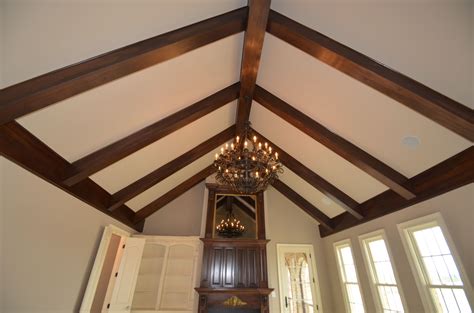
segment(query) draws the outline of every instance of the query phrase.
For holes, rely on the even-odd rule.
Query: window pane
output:
[[[465,293],[463,289],[443,288],[431,288],[431,294],[436,305],[441,312],[456,313],[471,313],[472,311],[470,307]]]
[[[351,248],[347,246],[348,247],[341,248],[340,251],[343,264],[347,265],[354,264],[352,256]]]
[[[381,300],[382,307],[384,311],[393,312],[403,312],[403,306],[402,304],[400,295],[397,287],[387,286],[378,286],[378,290]]]
[[[378,240],[369,242],[369,248],[374,262],[385,261],[389,261],[389,257],[388,252],[386,248],[385,243],[383,239]]]
[[[351,313],[364,313],[364,309],[361,295],[358,283],[355,265],[353,260],[351,247],[347,245],[336,248],[338,259],[337,257],[339,267],[341,272],[341,277],[344,287],[348,303],[346,303]]]

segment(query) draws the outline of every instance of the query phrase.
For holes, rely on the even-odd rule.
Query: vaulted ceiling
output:
[[[324,236],[406,207],[474,181],[474,114],[472,108],[448,97],[318,32],[314,27],[314,11],[305,2],[276,1],[270,10],[270,0],[250,0],[248,7],[242,2],[214,2],[211,10],[188,12],[174,21],[175,25],[163,23],[155,37],[8,87],[0,90],[0,151],[2,155],[99,210],[140,231],[147,217],[213,173],[212,160],[216,149],[233,137],[246,120],[250,120],[253,128],[263,140],[270,142],[279,152],[286,171],[273,186],[321,224],[320,232]],[[414,148],[402,145],[400,140],[407,135],[416,135],[423,142]],[[203,21],[210,11],[223,14]],[[424,56],[413,55],[413,62],[421,61]],[[172,31],[171,29],[186,25],[188,21],[197,23]],[[298,22],[276,11],[298,17]]]

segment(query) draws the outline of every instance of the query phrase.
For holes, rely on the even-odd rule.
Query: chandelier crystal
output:
[[[251,132],[250,123],[246,123],[242,135],[236,137],[230,146],[227,144],[221,148],[220,153],[216,153],[214,164],[217,169],[216,179],[219,183],[230,186],[236,192],[242,194],[253,194],[264,190],[278,178],[278,174],[283,173],[283,169],[278,157],[278,152],[273,151],[272,147],[265,143],[259,142],[257,136],[252,136]]]

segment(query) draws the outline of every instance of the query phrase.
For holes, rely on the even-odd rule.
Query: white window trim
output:
[[[341,260],[339,257],[338,248],[348,246],[351,248],[351,252],[354,263],[357,280],[357,282],[360,292],[362,300],[362,304],[365,312],[366,310],[366,306],[364,297],[360,283],[360,279],[359,277],[357,263],[354,257],[353,248],[352,244],[350,239],[346,239],[335,242],[333,246],[336,259],[337,269],[341,290],[343,295],[346,312],[351,312],[347,291],[342,275],[341,270]]]
[[[462,280],[467,299],[472,309],[474,309],[474,299],[473,290],[454,243],[440,212],[437,212],[432,214],[418,218],[398,224],[397,225],[405,251],[407,254],[411,269],[415,277],[416,284],[421,296],[424,308],[428,312],[436,312],[436,308],[432,298],[426,285],[427,285],[421,265],[421,261],[409,234],[411,232],[431,226],[439,226],[446,240],[451,253]]]
[[[383,309],[379,294],[375,284],[375,276],[369,255],[368,247],[365,243],[366,240],[379,239],[383,239],[388,253],[391,265],[394,275],[396,281],[396,285],[398,289],[403,306],[404,312],[409,312],[408,308],[403,291],[401,287],[398,272],[395,265],[393,256],[384,230],[381,229],[358,236],[360,245],[363,251],[364,264],[367,272],[370,276],[370,285],[372,293],[376,306],[377,312],[383,312]]]

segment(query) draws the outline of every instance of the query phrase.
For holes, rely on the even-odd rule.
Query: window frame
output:
[[[404,312],[409,312],[408,308],[403,291],[401,287],[398,272],[395,265],[393,256],[387,239],[386,234],[384,229],[380,229],[375,231],[358,236],[361,248],[363,251],[363,255],[364,263],[366,270],[370,277],[370,285],[375,304],[376,306],[377,312],[383,312],[383,307],[381,301],[381,297],[378,290],[377,286],[396,286],[398,290],[401,300]],[[368,243],[371,241],[379,240],[379,238],[383,240],[386,247],[396,284],[397,285],[392,285],[380,284],[376,282],[376,274],[375,276],[373,261],[369,250]]]
[[[336,259],[336,263],[338,268],[337,270],[340,284],[341,290],[343,294],[345,307],[346,312],[352,312],[351,309],[347,292],[346,284],[343,279],[342,269],[343,265],[340,258],[338,249],[346,247],[350,247],[356,275],[357,281],[357,285],[359,289],[363,308],[366,313],[366,306],[364,297],[360,283],[360,279],[359,276],[357,263],[354,257],[353,248],[350,238],[334,242],[333,246]]]
[[[438,312],[435,302],[429,290],[430,284],[426,281],[427,275],[424,268],[422,259],[413,237],[413,232],[420,230],[438,226],[441,230],[452,256],[458,271],[463,285],[462,287],[466,295],[467,301],[474,312],[474,301],[473,290],[452,238],[440,212],[434,213],[397,224],[397,227],[400,234],[404,249],[407,255],[412,272],[414,274],[417,287],[419,291],[425,310],[432,312]]]

